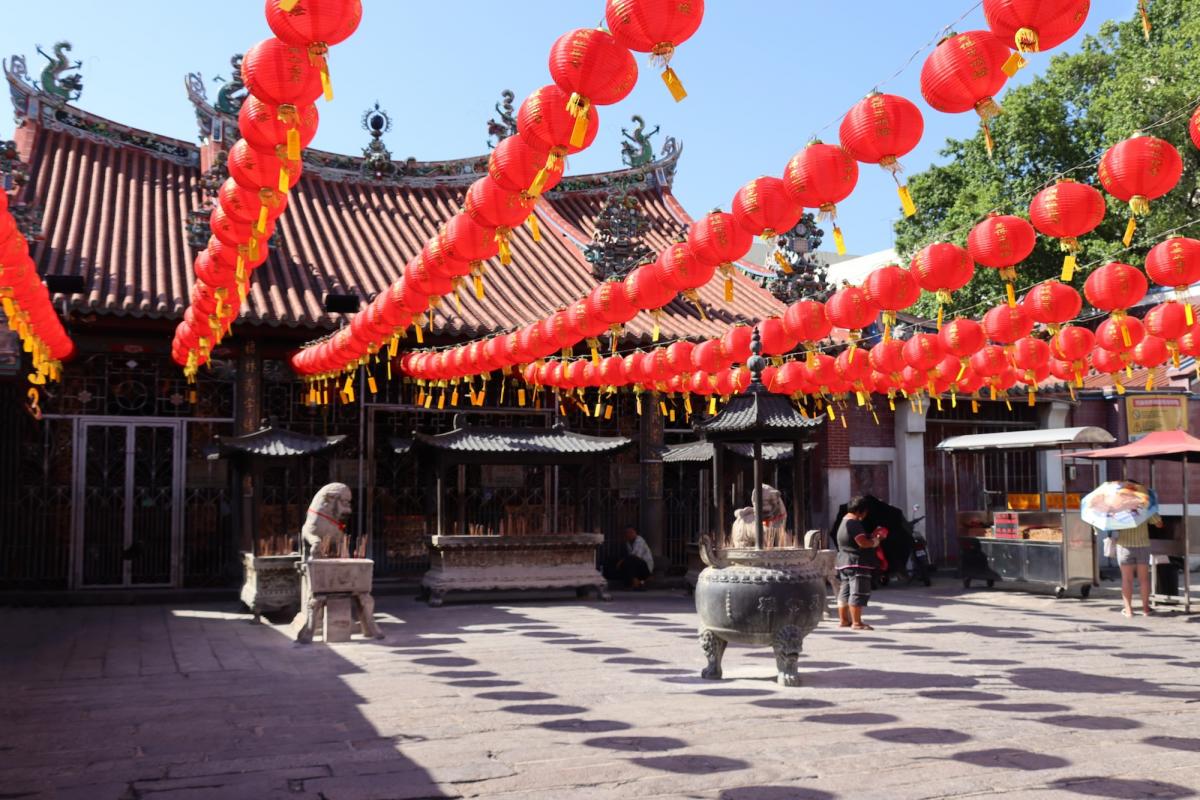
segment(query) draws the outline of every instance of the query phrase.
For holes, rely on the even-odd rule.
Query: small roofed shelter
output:
[[[1135,442],[1116,447],[1076,452],[1070,455],[1074,457],[1094,460],[1133,459],[1150,461],[1152,476],[1154,460],[1178,462],[1182,463],[1182,542],[1178,554],[1183,558],[1184,600],[1184,613],[1191,613],[1190,582],[1189,499],[1189,464],[1200,463],[1200,440],[1181,430],[1151,432]]]
[[[823,417],[812,418],[800,413],[788,397],[769,391],[760,378],[767,362],[761,355],[761,343],[757,326],[752,335],[751,349],[753,354],[747,363],[751,373],[751,383],[745,392],[732,398],[718,414],[693,426],[696,433],[714,446],[714,476],[717,513],[716,525],[722,537],[728,523],[725,495],[723,447],[737,445],[751,445],[754,463],[752,496],[758,494],[763,483],[764,448],[767,443],[788,442],[792,443],[794,463],[799,464],[804,441],[814,429],[822,423]],[[793,468],[792,517],[797,544],[801,538],[799,527],[803,518],[801,472]],[[755,514],[755,544],[757,549],[763,549],[765,541],[761,514]]]
[[[301,552],[300,531],[304,521],[303,511],[293,520],[290,501],[290,467],[295,461],[320,455],[337,447],[346,439],[345,435],[324,436],[301,433],[278,427],[268,420],[264,420],[259,430],[236,436],[215,436],[215,447],[208,455],[209,459],[227,458],[233,460],[241,472],[250,474],[253,488],[258,484],[261,471],[269,464],[281,465],[284,471],[282,515],[280,534],[284,541],[261,541],[259,526],[260,492],[253,489],[248,518],[242,522],[243,541],[247,543],[252,554],[259,555],[260,545],[265,545],[269,552],[260,555],[283,555],[278,550],[290,549],[292,538],[296,543],[296,552]]]
[[[605,539],[602,532],[563,529],[558,506],[558,466],[588,464],[620,453],[633,445],[631,438],[590,436],[572,432],[559,423],[550,428],[500,428],[467,425],[465,415],[456,415],[454,430],[436,435],[414,433],[413,447],[432,461],[436,476],[436,534],[430,539],[430,568],[421,583],[431,605],[438,606],[449,591],[574,588],[581,593],[590,587],[606,599],[606,583],[596,568],[596,552]],[[467,508],[465,478],[467,465],[554,467],[544,470],[543,532],[539,535],[498,522],[494,527],[487,525],[481,508]],[[451,467],[457,470],[455,534],[449,534],[448,479]],[[486,524],[469,525],[472,512]],[[572,528],[578,528],[576,515],[571,513]]]

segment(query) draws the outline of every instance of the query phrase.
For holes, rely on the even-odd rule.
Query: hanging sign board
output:
[[[1152,431],[1188,430],[1187,409],[1187,395],[1142,395],[1126,397],[1126,411],[1128,438],[1130,442],[1136,441]]]

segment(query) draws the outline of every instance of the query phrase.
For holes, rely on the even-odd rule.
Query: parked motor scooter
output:
[[[914,530],[913,535],[913,551],[911,557],[911,568],[909,572],[909,583],[919,579],[926,587],[931,586],[933,570],[931,565],[925,537]],[[912,521],[913,526],[924,517],[918,517]]]

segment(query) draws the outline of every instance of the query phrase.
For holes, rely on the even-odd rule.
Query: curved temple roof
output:
[[[217,446],[216,452],[209,455],[210,459],[233,455],[278,458],[296,457],[317,455],[338,446],[346,437],[345,435],[323,436],[305,434],[269,426],[254,432],[239,436],[216,436]]]
[[[202,206],[202,162],[211,140],[201,146],[139,131],[62,104],[52,104],[21,74],[9,68],[7,73],[20,126],[14,137],[32,175],[21,199],[43,206],[45,238],[32,250],[42,275],[81,275],[86,291],[65,299],[76,312],[178,320],[185,309],[194,279],[191,264],[197,251],[188,246],[188,214]],[[333,329],[343,317],[322,311],[324,294],[353,292],[369,298],[399,277],[405,264],[459,207],[466,188],[486,171],[486,157],[404,165],[400,176],[378,180],[361,174],[359,159],[306,150],[304,174],[279,221],[270,257],[257,273],[238,324]],[[478,300],[468,288],[460,293],[461,311],[452,297],[444,299],[435,316],[434,330],[457,338],[481,336],[537,320],[586,294],[598,284],[582,251],[605,196],[615,185],[629,183],[652,227],[645,241],[657,250],[669,244],[692,220],[670,193],[678,148],[644,167],[567,178],[537,206],[544,241],[536,243],[525,225],[512,233],[513,265],[503,268],[495,258],[488,264],[485,299]],[[725,303],[720,279],[699,291],[707,320],[688,302],[677,298],[661,315],[663,338],[715,336],[735,321],[753,321],[782,312],[785,306],[745,275],[737,275],[735,301]],[[627,338],[649,344],[655,320],[644,311],[626,326]],[[223,129],[208,132],[227,141],[235,134],[227,117]]]

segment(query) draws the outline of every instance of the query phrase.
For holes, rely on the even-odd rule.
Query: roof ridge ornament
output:
[[[83,86],[82,76],[78,74],[66,75],[64,73],[81,70],[82,61],[71,62],[65,54],[72,50],[72,45],[65,40],[55,43],[52,49],[53,55],[46,53],[39,45],[35,45],[36,51],[50,62],[42,71],[38,85],[41,92],[62,102],[72,102],[80,98]]]
[[[515,94],[510,88],[501,91],[501,101],[493,106],[499,119],[492,118],[488,122],[488,149],[494,149],[501,141],[518,133],[514,104]],[[494,137],[495,141],[491,141]]]

